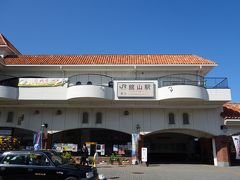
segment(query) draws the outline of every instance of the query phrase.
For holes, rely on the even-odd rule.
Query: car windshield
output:
[[[58,166],[59,165],[65,164],[67,162],[64,162],[64,161],[60,154],[59,154],[55,152],[51,152],[47,153],[49,157],[52,161],[54,164]]]

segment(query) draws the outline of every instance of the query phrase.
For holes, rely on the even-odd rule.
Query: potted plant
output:
[[[109,160],[111,164],[116,165],[121,165],[121,155],[114,153],[113,152],[110,156]]]

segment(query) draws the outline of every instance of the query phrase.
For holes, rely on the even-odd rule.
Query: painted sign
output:
[[[153,82],[118,82],[117,85],[117,96],[120,98],[133,97],[138,98],[136,97],[143,98],[153,98],[155,95],[155,87]]]
[[[62,78],[19,78],[19,81],[18,86],[21,87],[51,87],[62,86],[66,83],[66,79]]]
[[[238,136],[232,136],[233,141],[235,146],[236,152],[236,159],[240,159],[240,135],[236,135]]]

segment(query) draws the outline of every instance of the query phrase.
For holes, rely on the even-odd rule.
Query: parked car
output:
[[[94,179],[98,179],[98,175],[97,170],[95,167],[79,165],[65,163],[61,157],[55,153],[50,151],[40,150],[42,151],[14,151],[4,152],[0,161],[0,180],[67,180]]]

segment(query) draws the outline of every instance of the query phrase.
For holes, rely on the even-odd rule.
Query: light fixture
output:
[[[139,124],[136,124],[136,132],[139,133],[140,133],[140,130],[141,128]]]
[[[38,115],[40,113],[39,110],[35,110],[34,113],[36,115]]]
[[[130,115],[129,114],[129,111],[125,110],[123,114],[126,116]]]
[[[61,110],[57,110],[56,113],[56,115],[61,115],[62,113],[62,111]]]
[[[47,123],[43,123],[41,126],[41,127],[48,128],[48,124]]]

